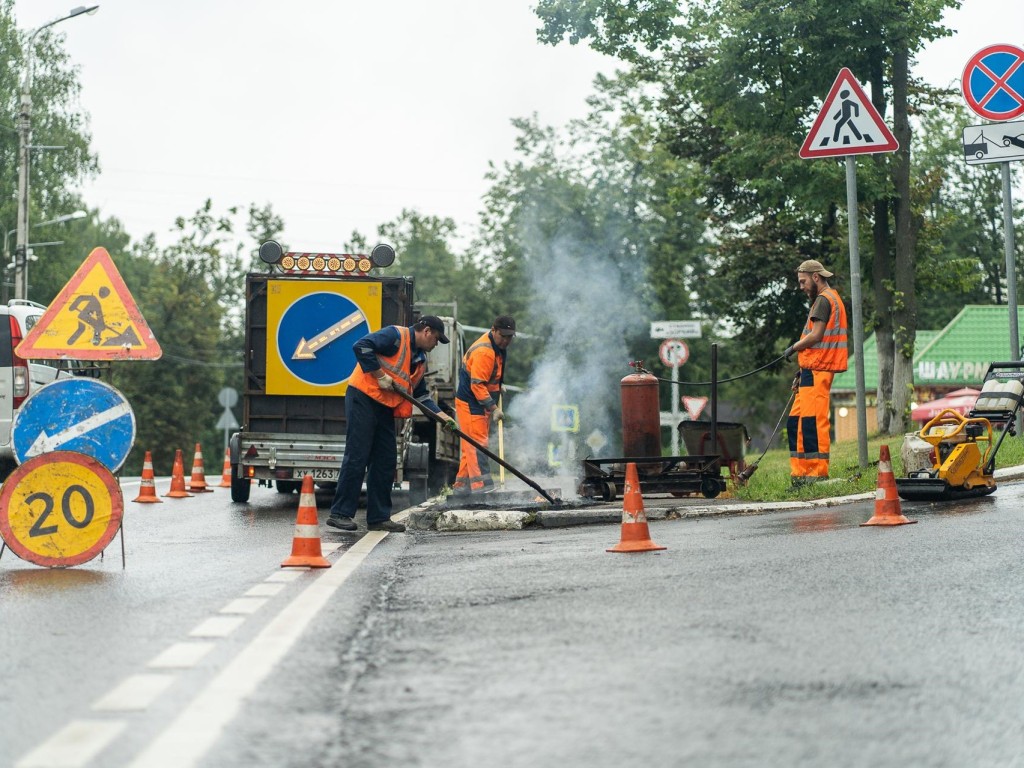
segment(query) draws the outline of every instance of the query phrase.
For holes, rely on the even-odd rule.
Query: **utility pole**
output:
[[[14,294],[15,299],[26,299],[28,291],[27,272],[29,218],[29,181],[31,142],[31,121],[32,105],[31,94],[33,55],[36,36],[45,29],[68,19],[85,14],[90,15],[98,11],[99,5],[87,7],[83,6],[74,8],[66,15],[37,28],[29,35],[25,51],[25,73],[23,78],[17,128],[19,137],[19,176],[18,183],[16,245],[15,249]]]

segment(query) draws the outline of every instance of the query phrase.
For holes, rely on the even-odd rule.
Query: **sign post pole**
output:
[[[1008,161],[1001,163],[1003,208],[1004,240],[1004,249],[1006,269],[1007,289],[1007,300],[1009,312],[1010,350],[1011,360],[1016,361],[1020,360],[1020,347],[1018,329],[1016,274],[1014,254],[1015,250],[1013,220],[1010,165]]]
[[[673,426],[670,431],[671,433],[671,456],[679,456],[679,430],[678,426],[680,422],[679,401],[679,365],[671,367],[671,418]]]
[[[853,340],[854,344],[859,467],[862,471],[868,467],[866,405],[863,351],[863,328],[856,172],[855,156],[859,154],[875,154],[898,151],[899,143],[850,70],[844,67],[839,72],[799,152],[801,159],[845,156],[848,216]]]
[[[848,213],[849,251],[851,282],[851,295],[853,322],[853,333],[855,364],[855,378],[857,413],[858,451],[859,467],[863,471],[868,465],[866,403],[863,347],[863,330],[861,276],[859,254],[859,229],[855,156],[846,156],[846,178]]]

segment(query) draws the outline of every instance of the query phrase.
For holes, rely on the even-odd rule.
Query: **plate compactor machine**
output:
[[[1015,420],[1024,398],[1024,362],[991,362],[985,375],[982,390],[972,410],[965,416],[952,409],[942,411],[925,424],[918,436],[931,445],[933,467],[909,472],[907,477],[895,479],[899,497],[908,500],[946,500],[990,494],[997,489],[994,475],[996,454],[1006,435],[1016,434]]]

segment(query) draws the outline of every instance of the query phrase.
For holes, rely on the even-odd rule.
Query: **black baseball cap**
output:
[[[437,333],[439,342],[445,344],[449,343],[449,339],[445,334],[445,326],[443,322],[439,317],[430,315],[419,318],[418,326],[430,328]]]
[[[496,317],[492,327],[496,330],[503,336],[515,336],[516,332],[516,324],[514,319],[510,316],[503,316]]]

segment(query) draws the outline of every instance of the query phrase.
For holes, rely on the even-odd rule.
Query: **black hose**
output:
[[[644,368],[640,362],[634,362],[629,364],[639,372],[654,376],[658,381],[682,385],[695,386],[708,386],[714,383],[710,381],[703,382],[675,381],[668,379],[655,376],[652,372]],[[730,378],[720,379],[717,383],[725,383],[739,380],[760,372],[773,366],[780,361],[785,360],[785,356],[780,356],[767,364],[749,372]]]
[[[795,392],[792,393],[783,410],[779,420],[768,441],[764,450],[758,458],[739,473],[739,477],[744,481],[749,479],[757,469],[759,461],[765,456],[776,436],[783,420],[790,411],[790,407],[795,396]]]

